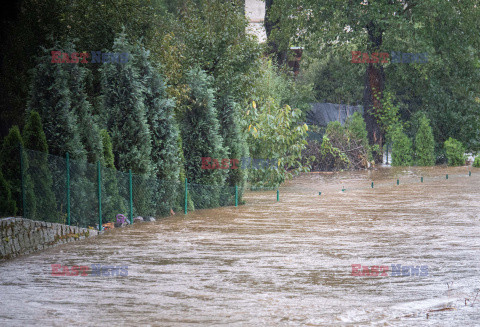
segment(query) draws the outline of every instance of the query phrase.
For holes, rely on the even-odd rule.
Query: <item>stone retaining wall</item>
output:
[[[82,228],[55,223],[39,221],[34,221],[29,219],[19,218],[5,218],[0,220],[0,261],[18,256],[19,255],[26,254],[52,247],[58,245],[98,235],[98,230]]]

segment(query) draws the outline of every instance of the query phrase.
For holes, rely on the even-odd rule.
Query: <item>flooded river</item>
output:
[[[96,238],[64,245],[42,252],[0,263],[0,325],[91,326],[185,326],[189,325],[232,326],[369,326],[475,326],[480,319],[480,170],[473,170],[470,178],[467,168],[388,169],[328,174],[303,174],[280,187],[280,201],[276,202],[276,191],[246,193],[247,205],[197,211],[127,228],[110,231]],[[120,266],[128,266],[128,276],[52,276],[51,264],[89,266],[94,264]],[[381,277],[371,266],[388,266]],[[358,265],[369,267],[362,277],[357,270]],[[409,272],[394,271],[398,265]]]

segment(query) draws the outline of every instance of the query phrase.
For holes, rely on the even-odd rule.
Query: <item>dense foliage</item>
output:
[[[434,150],[435,144],[434,139],[433,132],[428,119],[425,115],[421,115],[419,122],[419,126],[415,138],[415,151],[416,161],[417,165],[422,166],[430,166],[434,165],[435,161]]]
[[[465,164],[465,148],[463,144],[459,141],[455,139],[450,137],[449,139],[445,141],[444,145],[446,153],[447,160],[447,164],[450,166],[461,166]]]
[[[404,132],[402,125],[398,124],[392,130],[390,137],[392,144],[392,166],[408,166],[413,163],[412,152],[412,142],[408,136]]]
[[[309,140],[308,144],[303,154],[305,162],[310,162],[313,170],[335,170],[368,168],[371,157],[371,148],[368,142],[367,133],[364,120],[358,112],[348,118],[343,127],[338,121],[330,122],[327,127],[321,143],[316,140]]]

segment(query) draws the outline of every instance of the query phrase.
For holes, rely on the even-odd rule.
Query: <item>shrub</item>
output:
[[[324,135],[320,151],[326,170],[339,170],[348,168],[350,162],[347,156],[340,150],[332,145],[327,135]]]
[[[404,133],[403,128],[400,124],[397,124],[392,130],[390,137],[392,141],[392,166],[408,166],[412,164],[412,143],[408,136]]]
[[[350,137],[358,141],[358,143],[365,147],[368,147],[368,133],[366,128],[366,124],[362,116],[359,112],[355,112],[353,115],[348,118],[345,125],[350,135]]]
[[[476,157],[473,163],[473,167],[480,168],[480,155]]]
[[[416,160],[418,165],[423,166],[430,166],[434,165],[435,161],[434,151],[435,145],[433,133],[430,123],[428,119],[425,115],[422,115],[419,120],[419,126],[416,135],[415,140]]]
[[[336,121],[329,122],[326,128],[325,134],[321,142],[310,140],[306,148],[302,153],[303,159],[305,164],[311,164],[313,170],[336,170],[350,168],[356,169],[368,167],[368,161],[371,156],[371,148],[368,143],[368,136],[363,118],[358,112],[347,119],[345,126],[342,126],[340,122]]]
[[[446,151],[447,163],[450,166],[460,166],[465,164],[465,148],[461,142],[455,139],[450,137],[449,139],[444,142],[444,147]]]

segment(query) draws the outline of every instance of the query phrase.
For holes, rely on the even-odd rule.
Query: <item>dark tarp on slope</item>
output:
[[[312,109],[307,112],[306,117],[307,121],[307,125],[314,125],[326,127],[330,121],[339,121],[343,125],[348,117],[353,115],[357,111],[363,114],[363,106],[357,106],[341,104],[323,103],[312,103]]]

